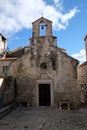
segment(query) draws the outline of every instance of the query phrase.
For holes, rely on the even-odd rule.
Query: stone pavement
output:
[[[10,113],[5,117],[2,119],[0,119],[0,130],[87,130],[87,108],[82,108],[78,110],[69,110],[71,111],[65,110],[54,109],[47,107],[31,108],[17,107],[16,110],[15,110]]]

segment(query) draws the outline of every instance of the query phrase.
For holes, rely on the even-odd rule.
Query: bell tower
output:
[[[86,62],[87,60],[87,34],[84,39],[85,43],[85,47],[86,55]]]
[[[52,33],[52,21],[49,20],[43,17],[42,17],[38,19],[32,23],[32,38],[30,38],[30,46],[34,45],[34,47],[36,43],[36,47],[37,46],[41,44],[44,46],[52,46],[56,47],[57,45],[57,37],[53,36]]]
[[[31,57],[32,61],[32,66],[36,66],[34,65],[41,67],[41,69],[44,65],[46,68],[47,62],[47,58],[49,62],[51,54],[53,55],[53,53],[56,53],[55,49],[57,46],[57,37],[53,36],[52,33],[52,21],[49,20],[43,17],[42,17],[32,23],[32,38],[30,38],[30,52],[32,59]],[[55,62],[54,60],[53,63],[51,64],[55,64],[54,62]],[[54,57],[53,60],[55,59]],[[40,62],[37,62],[38,61]]]
[[[31,35],[37,37],[40,36],[51,36],[52,34],[52,21],[49,20],[42,17],[41,18],[32,23],[32,27],[33,25],[32,30],[33,35]]]

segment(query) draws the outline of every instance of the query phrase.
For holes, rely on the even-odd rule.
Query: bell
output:
[[[41,29],[44,29],[44,26],[41,26]]]

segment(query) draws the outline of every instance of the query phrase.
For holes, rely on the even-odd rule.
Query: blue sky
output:
[[[53,21],[53,35],[57,36],[57,38],[58,46],[66,49],[68,54],[76,58],[82,62],[85,61],[85,47],[84,38],[87,32],[87,0],[42,0],[30,0],[32,1],[26,0],[0,0],[0,33],[4,34],[7,39],[7,43],[10,50],[12,50],[16,48],[29,45],[29,38],[31,38],[32,34],[32,22],[36,20],[42,16],[42,11],[44,17]]]

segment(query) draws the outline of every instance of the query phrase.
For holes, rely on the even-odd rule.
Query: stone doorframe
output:
[[[39,84],[50,84],[50,95],[51,107],[54,107],[54,95],[53,82],[52,80],[36,80],[36,105],[38,108],[39,104]]]

